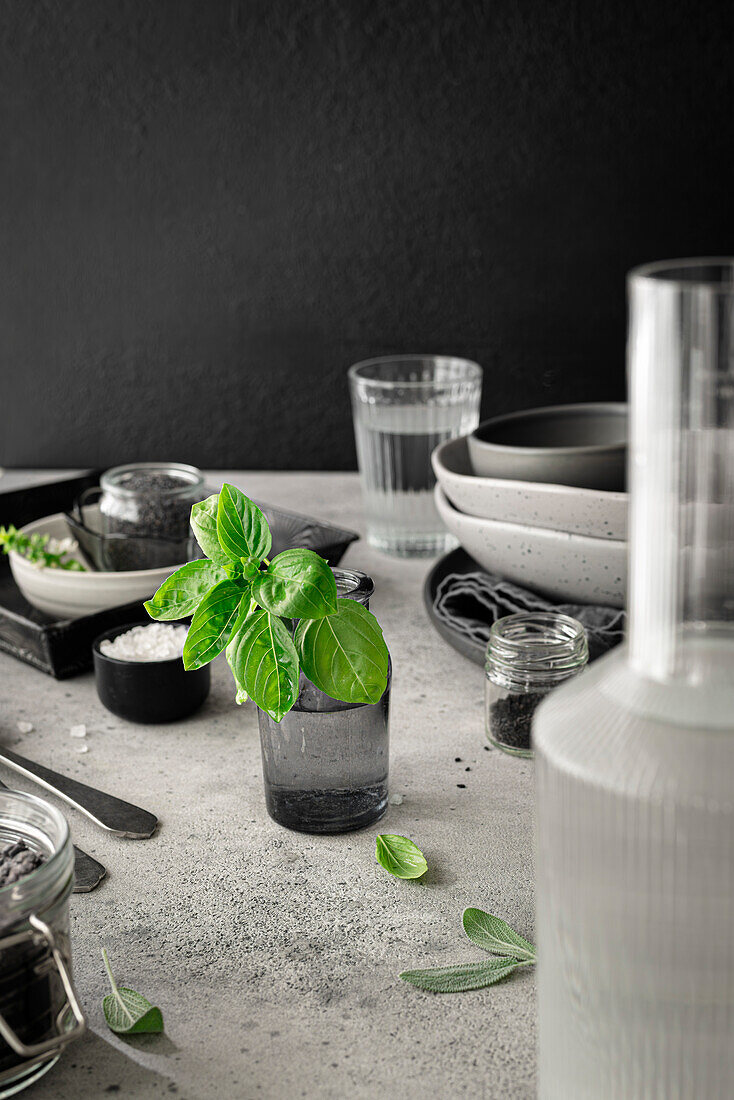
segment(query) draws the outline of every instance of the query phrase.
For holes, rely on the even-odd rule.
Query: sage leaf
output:
[[[265,573],[260,572],[252,581],[252,593],[255,600],[273,614],[290,618],[320,619],[337,611],[337,590],[334,576],[327,562],[314,552],[306,549],[289,549],[274,557]]]
[[[220,547],[231,560],[239,562],[243,558],[255,558],[258,562],[268,557],[272,542],[270,531],[266,519],[258,507],[236,487],[224,483],[219,494],[217,513],[217,533]]]
[[[291,709],[297,698],[299,687],[299,665],[298,656],[290,634],[284,624],[267,610],[261,608],[248,614],[232,638],[227,655],[238,686],[246,692],[259,708],[277,722]]]
[[[401,973],[400,978],[423,990],[435,993],[451,993],[475,990],[489,986],[509,976],[520,964],[514,959],[499,958],[475,963],[463,964],[425,969],[408,970]]]
[[[103,949],[102,953],[112,992],[103,998],[103,1010],[107,1024],[114,1033],[125,1034],[159,1033],[164,1031],[164,1025],[161,1010],[152,1004],[142,995],[131,989],[118,986],[111,971],[107,952]]]
[[[379,864],[393,876],[403,879],[418,879],[428,870],[428,864],[423,854],[412,841],[407,838],[398,835],[384,834],[378,834],[376,840],[376,847],[375,856]]]
[[[229,557],[220,546],[217,531],[217,517],[219,494],[215,494],[192,506],[190,518],[190,523],[199,546],[210,560],[221,565],[229,563]]]
[[[191,622],[183,650],[184,667],[188,670],[196,669],[212,661],[225,647],[229,641],[233,628],[238,617],[243,600],[249,600],[249,591],[242,583],[227,579],[215,585],[200,602]]]
[[[319,689],[332,698],[354,704],[378,702],[386,689],[389,657],[380,626],[372,614],[358,602],[345,598],[339,598],[337,612],[316,620],[301,619],[296,629],[295,642],[305,674]]]
[[[477,908],[468,908],[464,910],[462,921],[464,930],[469,939],[484,950],[516,959],[533,961],[537,958],[534,946],[517,933],[504,921]]]
[[[225,572],[222,567],[207,559],[199,559],[184,565],[164,581],[150,600],[145,602],[144,606],[151,618],[158,620],[176,620],[192,615],[209,589],[225,578]]]

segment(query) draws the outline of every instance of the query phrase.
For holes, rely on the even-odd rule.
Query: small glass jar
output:
[[[205,497],[204,477],[196,467],[177,463],[152,463],[148,462],[119,466],[106,471],[100,478],[101,497],[99,503],[100,512],[104,519],[105,533],[141,536],[177,541],[188,539],[191,506]]]
[[[531,613],[521,612],[498,619],[491,628],[486,657],[485,706],[486,732],[490,742],[507,753],[532,758],[531,727],[534,711],[545,696],[556,686],[581,672],[588,662],[588,645],[585,631],[581,623],[569,616],[557,612]]]
[[[377,821],[384,813],[388,805],[390,666],[387,689],[376,704],[350,704],[329,697],[308,680],[302,672],[298,701],[278,724],[262,711],[258,711],[266,805],[269,814],[278,823],[294,830],[315,833],[338,833],[365,827]],[[333,569],[339,597],[355,599],[367,608],[375,586],[370,577],[357,571]]]
[[[74,880],[74,856],[68,825],[62,814],[44,800],[24,793],[4,790],[0,792],[0,847],[22,840],[45,859],[37,869],[0,889],[0,1097],[10,1097],[45,1074],[57,1060],[64,1046],[82,1033],[86,1025],[72,984],[68,902]]]

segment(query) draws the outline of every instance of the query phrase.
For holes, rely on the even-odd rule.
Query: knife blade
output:
[[[57,795],[82,812],[101,828],[119,836],[134,839],[144,839],[150,837],[158,825],[158,819],[151,813],[139,807],[33,762],[5,747],[0,747],[0,761],[32,781]]]

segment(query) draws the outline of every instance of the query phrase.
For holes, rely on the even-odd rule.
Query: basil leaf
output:
[[[249,599],[249,591],[240,583],[227,579],[216,584],[201,601],[193,617],[183,649],[184,667],[188,670],[196,669],[210,662],[224,649],[228,642],[239,613],[243,599]]]
[[[234,561],[239,562],[241,558],[255,558],[258,562],[268,556],[272,542],[270,531],[264,516],[258,507],[237,488],[225,482],[220,490],[217,514],[217,535],[221,549]]]
[[[293,618],[316,620],[337,612],[337,590],[334,576],[327,562],[314,552],[306,549],[288,549],[275,557],[265,573],[260,573],[252,580],[252,591],[254,599],[273,614]]]
[[[466,908],[463,914],[462,922],[466,935],[478,946],[485,950],[517,959],[535,961],[536,951],[534,946],[518,934],[503,920],[476,908]]]
[[[282,622],[263,608],[249,614],[233,636],[227,656],[238,685],[246,691],[260,709],[277,722],[291,709],[297,698],[299,686],[299,660],[291,636]]]
[[[104,949],[102,953],[112,992],[103,998],[103,1009],[106,1022],[113,1032],[123,1034],[161,1033],[164,1029],[163,1018],[160,1009],[152,1004],[142,995],[131,989],[118,986],[112,974],[107,953]]]
[[[356,704],[378,702],[386,689],[389,657],[380,626],[374,616],[360,604],[347,598],[337,600],[338,612],[317,620],[301,620],[296,629],[295,642],[305,674],[319,689],[332,698]]]
[[[436,993],[448,993],[468,991],[483,988],[493,984],[509,976],[520,965],[513,959],[498,958],[477,963],[405,971],[400,974],[400,978],[424,990]]]
[[[379,864],[393,876],[403,879],[415,879],[420,877],[428,870],[428,864],[423,854],[412,841],[407,838],[397,835],[385,834],[378,834],[376,840],[376,848],[375,855]]]
[[[217,531],[217,515],[219,494],[215,494],[192,506],[190,519],[190,523],[199,546],[210,560],[221,565],[226,564],[230,559],[220,546]]]
[[[208,590],[225,577],[224,568],[206,559],[199,559],[184,565],[164,581],[150,600],[145,602],[144,606],[151,618],[159,620],[175,620],[192,615]]]

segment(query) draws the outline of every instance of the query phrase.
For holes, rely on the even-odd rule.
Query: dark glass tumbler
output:
[[[279,824],[295,830],[314,833],[337,833],[362,828],[375,822],[385,813],[388,801],[390,669],[387,690],[376,704],[350,704],[331,699],[302,676],[299,698],[292,710],[277,724],[262,711],[258,711],[266,803],[269,814]],[[363,574],[334,569],[339,595],[357,599],[367,605],[374,587],[370,579]]]

